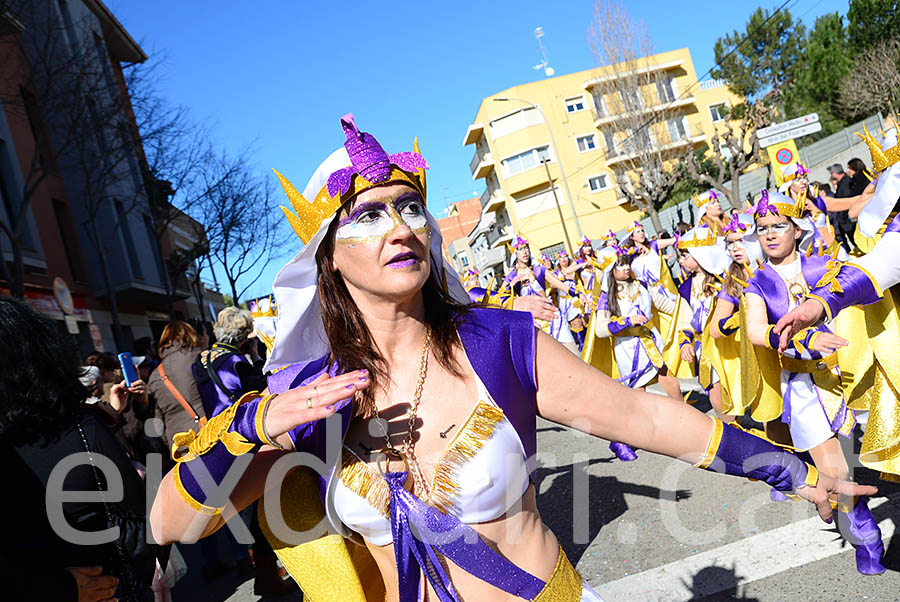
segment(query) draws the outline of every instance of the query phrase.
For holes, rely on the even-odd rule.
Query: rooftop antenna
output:
[[[548,77],[552,77],[555,72],[553,68],[549,66],[548,61],[547,53],[541,39],[544,35],[543,28],[538,26],[534,31],[535,36],[539,44],[543,58],[542,62],[537,65],[533,66],[533,70],[544,70],[545,75]]]

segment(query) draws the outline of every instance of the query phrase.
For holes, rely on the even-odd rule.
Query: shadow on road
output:
[[[613,458],[593,459],[585,464],[538,468],[535,475],[539,493],[544,479],[552,478],[552,483],[544,492],[537,495],[537,502],[542,520],[555,534],[573,565],[577,565],[586,549],[603,527],[622,515],[628,510],[625,494],[677,501],[689,498],[692,493],[688,490],[669,491],[654,487],[624,482],[610,476],[594,476],[584,472],[586,466],[617,461]],[[587,508],[578,508],[577,523],[573,485],[573,474],[575,470],[581,471],[580,479],[587,479]],[[611,540],[608,545],[614,545],[615,541]]]
[[[758,598],[742,596],[739,586],[743,580],[737,574],[735,568],[730,569],[718,566],[710,566],[702,569],[693,575],[691,584],[682,579],[683,586],[692,593],[692,602],[716,602],[722,600],[742,600],[746,602],[759,602]],[[707,592],[716,592],[711,594]]]

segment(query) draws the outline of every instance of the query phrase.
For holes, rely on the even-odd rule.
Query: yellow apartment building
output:
[[[497,272],[498,251],[517,234],[529,239],[533,251],[553,256],[565,246],[560,217],[560,209],[571,241],[576,249],[582,234],[596,240],[608,230],[618,231],[641,216],[639,211],[620,197],[614,183],[633,163],[634,155],[629,155],[627,139],[631,132],[623,131],[622,119],[608,107],[623,105],[609,99],[609,79],[621,76],[617,70],[606,67],[593,69],[514,86],[483,99],[474,119],[465,132],[463,144],[475,147],[470,166],[473,179],[484,179],[486,188],[481,198],[482,220],[469,237],[477,269]],[[629,100],[650,114],[665,105],[668,120],[651,134],[653,143],[671,147],[706,145],[715,128],[725,126],[722,108],[743,102],[720,81],[699,82],[688,48],[656,54],[648,58],[645,69],[656,72],[653,86],[644,86],[641,98]],[[567,177],[561,179],[561,164]]]

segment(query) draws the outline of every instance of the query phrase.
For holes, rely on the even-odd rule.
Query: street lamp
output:
[[[538,111],[547,128],[550,139],[550,143],[559,165],[560,173],[564,186],[569,205],[572,212],[579,240],[583,237],[573,200],[569,188],[564,167],[553,136],[552,129],[546,117],[539,106],[526,100],[518,98],[499,97],[492,99],[493,101],[504,102],[514,101],[523,103]],[[555,188],[551,181],[551,192],[555,195]],[[563,221],[563,227],[565,232],[565,225]],[[549,177],[549,168],[545,165],[548,170]]]

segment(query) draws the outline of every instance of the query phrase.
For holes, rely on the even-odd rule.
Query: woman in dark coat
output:
[[[119,442],[109,430],[107,413],[83,403],[89,394],[79,379],[82,370],[73,340],[58,329],[53,321],[8,296],[0,298],[0,401],[0,477],[7,489],[0,499],[0,515],[5,523],[0,551],[5,596],[17,600],[152,600],[151,582],[155,565],[155,547],[146,543],[144,486]],[[118,526],[118,539],[97,541],[97,532]],[[63,501],[74,492],[89,492],[96,497],[90,501]],[[124,385],[115,385],[113,395],[126,396]]]

